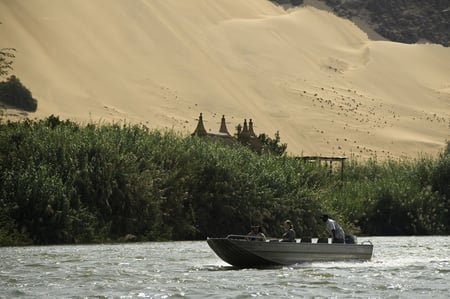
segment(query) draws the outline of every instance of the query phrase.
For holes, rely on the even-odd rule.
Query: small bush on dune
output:
[[[11,76],[5,81],[0,83],[0,102],[6,105],[16,108],[31,112],[35,112],[37,109],[37,101],[33,98],[31,93],[20,81],[17,77]]]

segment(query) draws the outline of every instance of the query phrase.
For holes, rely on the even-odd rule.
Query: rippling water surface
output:
[[[359,242],[370,240],[374,245],[374,256],[370,262],[347,262],[315,263],[263,270],[252,269],[238,270],[221,261],[210,249],[205,241],[94,245],[23,247],[10,247],[0,248],[0,298],[214,298],[251,298],[255,297],[280,298],[450,298],[450,237],[373,237],[359,238]]]

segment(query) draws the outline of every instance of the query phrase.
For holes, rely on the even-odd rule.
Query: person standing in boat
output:
[[[261,227],[257,225],[253,225],[252,227],[251,225],[251,230],[247,235],[247,240],[256,241],[264,241],[267,239],[262,231]]]
[[[330,219],[328,215],[324,214],[321,219],[326,223],[326,228],[329,233],[332,234],[332,243],[345,243],[345,233],[341,226],[335,221],[332,219]]]
[[[294,231],[292,222],[290,220],[286,220],[283,224],[284,229],[285,231],[283,235],[282,236],[281,242],[295,242],[295,231]]]

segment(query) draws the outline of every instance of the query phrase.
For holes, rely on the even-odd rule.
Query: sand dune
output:
[[[113,122],[142,123],[151,128],[170,128],[187,135],[195,129],[198,115],[202,111],[206,128],[217,132],[222,114],[226,116],[230,132],[245,119],[253,119],[256,133],[268,133],[271,137],[278,130],[290,154],[350,156],[365,158],[375,156],[379,158],[408,156],[415,157],[420,153],[436,155],[450,138],[450,48],[431,44],[409,45],[373,39],[353,23],[310,5],[318,2],[309,1],[302,7],[286,9],[265,0],[230,1],[226,0],[13,0],[0,0],[0,47],[13,47],[17,49],[14,72],[31,91],[38,102],[38,111],[27,116],[31,118],[41,118],[52,114],[82,122]]]

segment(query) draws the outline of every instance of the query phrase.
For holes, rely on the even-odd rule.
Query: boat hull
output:
[[[223,260],[231,265],[240,268],[248,268],[290,265],[299,263],[316,262],[356,260],[362,261],[371,259],[373,251],[373,244],[338,244],[318,243],[274,242],[250,241],[243,239],[221,238],[208,238],[207,243],[216,254]]]

